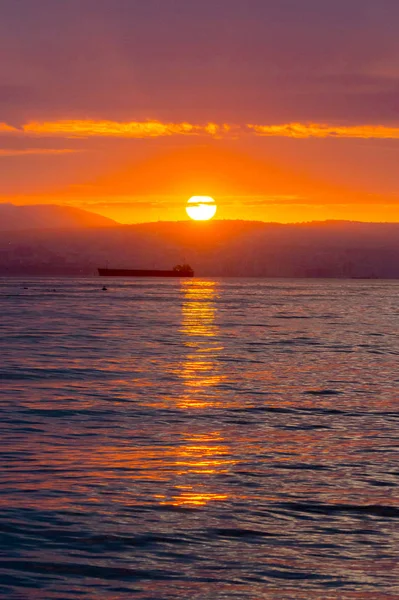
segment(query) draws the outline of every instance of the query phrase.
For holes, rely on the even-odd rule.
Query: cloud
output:
[[[378,125],[372,125],[338,126],[326,124],[311,123],[307,124],[301,123],[289,123],[277,125],[258,125],[250,124],[246,126],[258,136],[304,138],[350,138],[373,139],[399,139],[399,127],[393,127]]]
[[[0,133],[13,133],[18,132],[18,129],[15,128],[3,122],[0,122]]]
[[[0,157],[9,157],[31,155],[58,155],[74,153],[83,151],[82,150],[66,149],[27,148],[25,149],[0,149]]]
[[[178,135],[208,135],[214,137],[218,137],[230,131],[230,126],[211,123],[200,125],[186,122],[174,123],[164,123],[155,120],[123,122],[104,120],[99,121],[89,120],[62,120],[58,121],[31,122],[22,126],[23,133],[43,136],[88,137],[94,136],[105,137],[134,138],[140,139]]]
[[[187,198],[177,197],[172,195],[136,196],[121,196],[115,197],[113,194],[112,199],[108,197],[93,200],[81,199],[81,206],[88,209],[114,208],[119,209],[148,208],[156,207],[173,208],[181,208],[186,202]],[[259,196],[251,195],[240,195],[216,196],[217,207],[262,207],[270,205],[282,205],[280,204],[294,205],[315,204],[306,199],[306,197],[295,195],[270,195],[264,194]],[[76,203],[76,200],[71,200],[72,204]]]
[[[78,120],[34,121],[23,124],[19,129],[5,123],[0,123],[0,133],[9,134],[16,134],[29,137],[39,137],[84,138],[95,137],[139,139],[179,136],[207,136],[214,139],[235,138],[249,134],[266,137],[287,137],[299,139],[314,138],[390,139],[399,139],[399,126],[394,126],[374,124],[346,125],[338,125],[326,123],[302,122],[294,122],[264,125],[260,124],[209,123],[199,124],[182,121],[178,122],[163,122],[156,120],[133,121],[93,120]],[[75,150],[40,150],[28,149],[24,153],[67,153]]]

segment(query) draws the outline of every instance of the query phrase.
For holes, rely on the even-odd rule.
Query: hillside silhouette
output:
[[[22,231],[30,229],[63,228],[70,228],[103,227],[116,225],[117,223],[111,219],[85,210],[73,207],[67,207],[56,205],[26,205],[20,206],[9,203],[0,204],[0,230],[5,231]]]
[[[159,269],[170,269],[177,263],[187,262],[192,266],[197,276],[221,277],[225,276],[258,277],[334,277],[399,278],[399,224],[387,224],[332,221],[285,225],[281,224],[245,221],[229,221],[185,222],[164,222],[95,228],[50,229],[2,232],[0,243],[0,275],[17,275],[88,276],[97,274],[97,267]]]

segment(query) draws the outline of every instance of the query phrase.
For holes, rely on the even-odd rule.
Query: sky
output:
[[[184,206],[190,195],[212,195],[218,204],[218,218],[290,222],[332,219],[372,221],[399,221],[399,37],[397,33],[399,1],[395,0],[115,0],[0,0],[0,202],[19,204],[57,204],[80,207],[125,222],[187,219]]]

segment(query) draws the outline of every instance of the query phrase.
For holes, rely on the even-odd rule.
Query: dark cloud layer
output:
[[[49,0],[3,0],[1,4],[0,41],[0,120],[15,123],[37,118],[185,119],[194,120],[284,122],[294,120],[389,123],[399,119],[399,39],[396,28],[399,17],[399,3],[395,0],[222,0],[71,0],[65,3]]]

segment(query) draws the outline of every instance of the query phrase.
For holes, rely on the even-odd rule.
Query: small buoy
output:
[[[105,291],[107,291],[107,287],[105,286],[103,286],[102,290]]]

